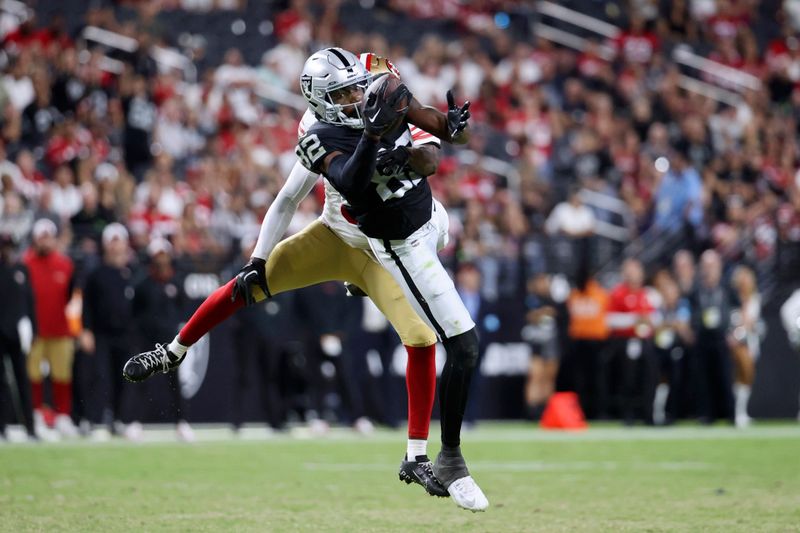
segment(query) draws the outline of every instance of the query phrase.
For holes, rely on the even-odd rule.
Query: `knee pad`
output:
[[[462,334],[444,340],[443,344],[446,350],[448,358],[452,357],[455,362],[469,369],[474,369],[477,365],[479,354],[479,341],[476,328],[472,329]]]

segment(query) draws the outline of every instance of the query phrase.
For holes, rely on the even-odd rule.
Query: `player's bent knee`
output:
[[[476,328],[473,328],[462,334],[446,339],[443,344],[447,352],[448,357],[453,357],[457,364],[462,364],[469,369],[474,369],[477,364],[479,356],[479,341]]]
[[[423,323],[419,323],[407,328],[403,331],[398,333],[401,338],[401,342],[406,346],[415,347],[424,347],[432,345],[437,342],[437,337],[433,331]]]

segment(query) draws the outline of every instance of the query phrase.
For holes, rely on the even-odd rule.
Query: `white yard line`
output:
[[[471,442],[523,443],[528,442],[627,442],[648,441],[796,439],[800,442],[800,424],[771,425],[753,426],[744,430],[723,426],[706,427],[696,426],[682,426],[666,428],[625,428],[606,425],[579,432],[544,431],[532,426],[528,429],[517,424],[509,427],[496,423],[486,423],[473,430],[466,430],[462,436],[466,447]],[[285,433],[270,432],[262,426],[252,426],[244,428],[235,436],[226,426],[216,425],[195,425],[196,444],[219,443],[233,444],[258,442],[266,444],[303,441],[331,443],[396,443],[401,446],[405,441],[405,433],[401,431],[378,430],[374,435],[364,436],[346,428],[335,428],[323,436],[316,436],[304,427],[297,427]],[[9,441],[0,443],[0,451],[17,446],[55,447],[66,446],[108,446],[175,443],[185,445],[177,442],[174,427],[166,425],[145,426],[143,443],[133,443],[117,438],[104,442],[98,442],[87,439],[34,443],[22,442],[25,433],[18,427],[12,427],[8,432]],[[438,428],[432,427],[431,432],[433,444],[438,434]]]
[[[611,471],[623,468],[652,471],[697,471],[714,470],[715,466],[708,463],[690,461],[684,462],[671,461],[667,462],[649,462],[621,463],[613,461],[576,461],[572,462],[556,461],[511,461],[507,462],[489,461],[470,461],[469,466],[470,471],[515,472],[527,471],[537,472],[598,471],[596,470]],[[384,471],[387,467],[386,463],[303,463],[303,467],[308,470],[321,471],[357,471],[361,470],[376,471]]]

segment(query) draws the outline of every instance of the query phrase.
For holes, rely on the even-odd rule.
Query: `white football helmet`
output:
[[[320,121],[360,129],[364,127],[364,122],[360,107],[360,102],[342,105],[335,103],[331,96],[334,91],[358,84],[364,91],[369,86],[372,76],[354,54],[340,48],[329,48],[316,52],[307,59],[303,68],[300,81],[301,90],[310,108]],[[346,108],[352,106],[356,110],[354,116],[348,116],[345,112]]]

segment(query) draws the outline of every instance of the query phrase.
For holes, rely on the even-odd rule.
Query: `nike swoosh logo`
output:
[[[380,110],[378,110],[373,117],[369,118],[370,122],[374,122],[380,113]]]
[[[465,507],[472,508],[476,506],[476,500],[475,496],[469,497],[463,493],[460,493],[458,499]]]

